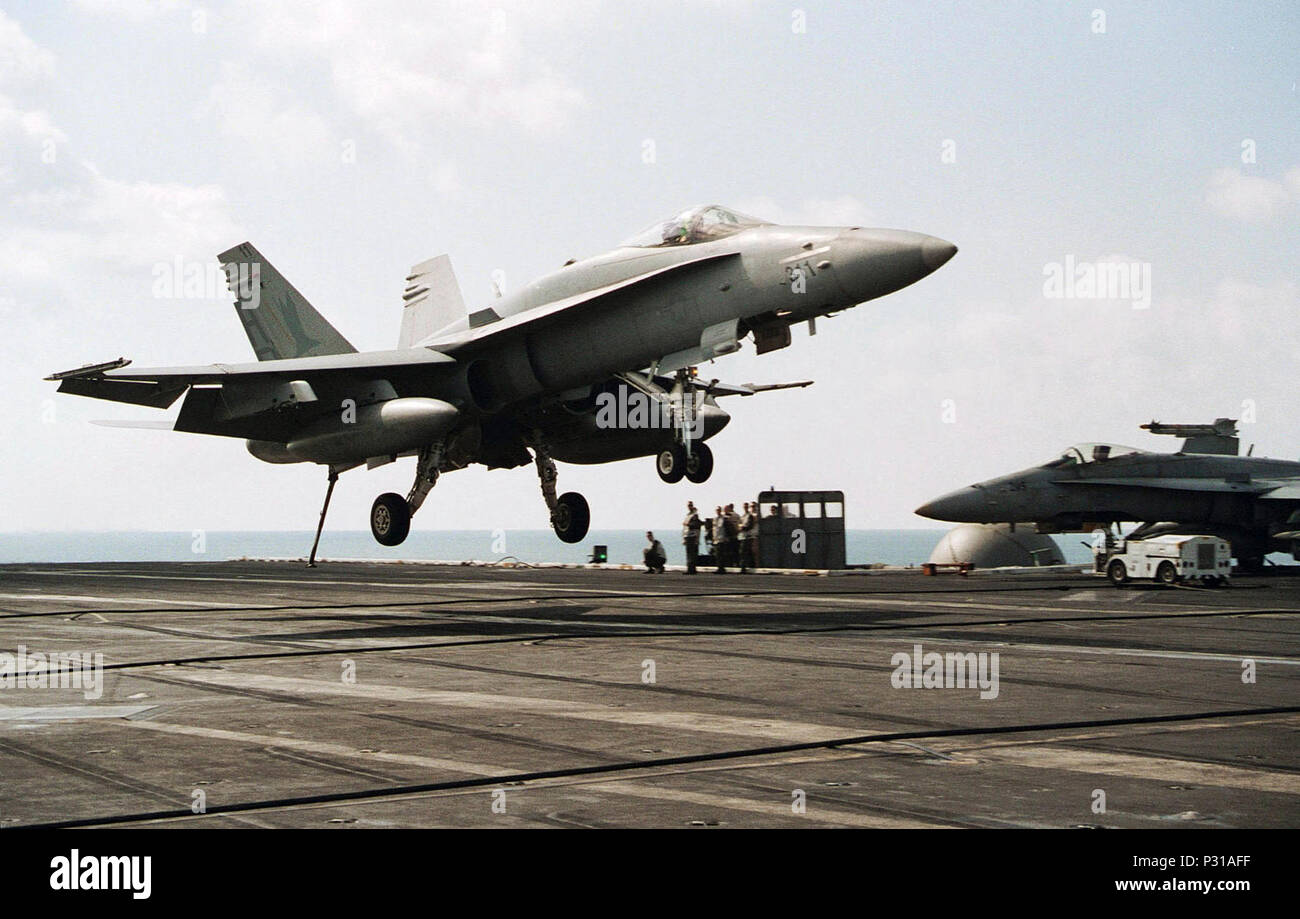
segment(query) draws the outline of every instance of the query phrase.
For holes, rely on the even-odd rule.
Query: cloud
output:
[[[1226,168],[1218,170],[1211,176],[1206,194],[1206,201],[1214,211],[1225,217],[1244,222],[1262,222],[1270,219],[1293,201],[1300,200],[1300,166],[1289,171],[1283,179],[1275,181],[1261,177],[1243,175],[1239,169]]]
[[[23,30],[20,24],[0,10],[0,89],[7,92],[0,92],[0,136],[6,143],[22,145],[7,149],[8,158],[19,154],[23,148],[32,149],[25,140],[66,140],[65,136],[53,123],[49,115],[42,111],[23,107],[8,92],[27,91],[54,78],[56,60],[53,54],[37,45]],[[4,164],[3,181],[11,181],[12,166]]]
[[[76,164],[63,174],[57,184],[10,197],[7,202],[8,217],[0,223],[0,272],[11,285],[38,284],[91,276],[103,280],[112,275],[144,281],[153,265],[175,259],[208,260],[241,237],[224,190],[214,185],[196,186],[168,182],[123,181],[104,176],[88,164]]]
[[[52,78],[55,66],[55,56],[47,50],[41,48],[25,34],[19,23],[9,17],[0,9],[0,86],[14,86]]]
[[[239,146],[239,157],[262,163],[278,163],[291,166],[301,165],[305,161],[321,162],[328,159],[337,164],[342,154],[342,139],[336,137],[324,118],[289,102],[280,88],[271,82],[256,75],[247,63],[226,61],[221,65],[221,79],[209,93],[203,116],[215,121],[221,134]]]
[[[507,0],[477,3],[381,1],[360,6],[338,2],[289,1],[268,9],[248,2],[238,12],[255,47],[279,62],[323,63],[343,108],[400,149],[409,150],[444,136],[448,122],[468,122],[474,126],[510,125],[532,132],[559,129],[585,102],[585,96],[550,60],[551,37],[579,25],[590,3],[566,2],[539,5]]]
[[[1298,199],[1300,199],[1300,166],[1295,166],[1284,175],[1284,181],[1291,194]]]
[[[164,181],[125,181],[109,176],[69,152],[70,139],[51,116],[0,93],[0,144],[9,155],[0,176],[0,269],[8,298],[41,299],[52,285],[63,293],[92,277],[97,285],[112,278],[147,279],[151,265],[176,258],[208,259],[241,237],[224,190],[214,185],[196,186]],[[53,72],[54,58],[28,38],[19,24],[0,14],[0,80],[19,83]]]
[[[11,97],[0,94],[0,136],[11,136],[18,134],[28,139],[66,141],[67,137],[54,123],[47,113],[37,110],[22,110]]]
[[[99,15],[112,15],[138,22],[160,17],[179,10],[192,8],[193,4],[187,0],[72,0],[75,6],[87,12]]]

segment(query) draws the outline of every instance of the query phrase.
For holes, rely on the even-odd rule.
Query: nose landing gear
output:
[[[714,464],[712,451],[705,443],[701,442],[694,445],[692,452],[686,459],[685,474],[686,479],[695,484],[702,484],[710,478]]]
[[[691,451],[688,456],[684,444],[676,444],[660,452],[656,458],[656,470],[660,478],[666,483],[673,484],[685,478],[694,484],[701,484],[708,480],[711,475],[714,463],[711,450],[704,442],[691,444]]]
[[[661,480],[673,485],[684,478],[695,484],[701,484],[710,478],[714,465],[712,451],[703,443],[699,409],[702,389],[696,384],[694,367],[677,370],[672,390],[665,390],[654,381],[653,376],[647,377],[640,374],[621,374],[620,378],[657,401],[666,404],[672,423],[674,444],[662,450],[656,455],[656,471]]]

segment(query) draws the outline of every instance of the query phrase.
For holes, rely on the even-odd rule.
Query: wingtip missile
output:
[[[766,384],[745,383],[743,385],[754,393],[797,388],[805,388],[814,384],[813,380],[797,381]]]
[[[129,359],[121,357],[112,361],[86,365],[70,370],[54,373],[43,379],[47,381],[57,381],[65,379],[97,376],[105,372],[125,367],[133,362]]]

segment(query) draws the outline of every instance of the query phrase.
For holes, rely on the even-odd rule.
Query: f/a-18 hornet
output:
[[[916,510],[916,514],[933,519],[967,523],[1035,523],[1039,532],[1085,531],[1109,524],[1134,521],[1143,524],[1127,536],[1132,540],[1172,532],[1213,534],[1229,541],[1242,569],[1258,569],[1269,551],[1285,551],[1300,559],[1300,462],[1239,455],[1237,433],[1234,419],[1218,419],[1213,425],[1178,425],[1155,422],[1141,426],[1152,433],[1185,437],[1182,449],[1176,453],[1158,453],[1106,443],[1077,444],[1044,464],[985,481],[936,498]]]
[[[758,354],[786,347],[791,343],[791,324],[828,315],[901,289],[933,272],[956,253],[955,245],[933,236],[899,230],[775,225],[715,205],[690,209],[646,229],[611,251],[571,263],[477,310],[468,310],[446,255],[417,264],[407,277],[397,349],[358,353],[250,243],[241,244],[218,256],[258,362],[134,370],[124,358],[52,375],[61,392],[164,409],[186,395],[173,430],[243,438],[251,455],[270,463],[312,462],[329,467],[322,526],[338,473],[362,465],[372,468],[411,454],[417,457],[414,483],[408,495],[381,494],[371,507],[371,530],[380,544],[398,545],[439,474],[477,463],[503,470],[535,461],[554,531],[565,542],[581,541],[590,525],[587,501],[578,493],[556,494],[556,461],[593,464],[653,455],[662,480],[704,482],[711,473],[713,457],[705,442],[730,421],[715,398],[806,384],[734,385],[699,380],[696,366],[739,349],[742,337],[752,336]]]

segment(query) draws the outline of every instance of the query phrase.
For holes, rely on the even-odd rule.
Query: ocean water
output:
[[[123,561],[220,561],[235,558],[305,558],[315,533],[308,531],[208,531],[204,532],[146,532],[0,533],[0,563]],[[377,544],[368,531],[326,531],[322,537],[319,558],[494,561],[510,558],[529,563],[555,562],[580,564],[588,560],[593,544],[607,544],[610,563],[640,563],[645,540],[643,530],[592,530],[580,545],[561,543],[550,530],[512,530],[504,532],[435,530],[413,531],[403,545],[391,549]],[[908,530],[848,530],[846,537],[848,564],[921,565],[947,530]],[[1086,564],[1092,557],[1080,543],[1087,535],[1072,534],[1056,538],[1068,562]],[[669,564],[684,564],[683,549],[675,529],[658,533],[669,555]]]

